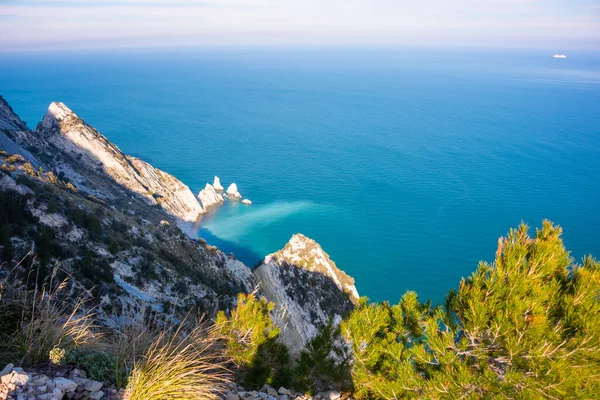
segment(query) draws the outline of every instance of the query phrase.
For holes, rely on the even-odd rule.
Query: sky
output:
[[[600,0],[0,0],[0,51],[83,48],[105,48],[201,45],[209,46],[232,45],[273,45],[306,44],[312,45],[351,44],[400,44],[530,46],[541,46],[567,50],[571,48],[600,48]]]

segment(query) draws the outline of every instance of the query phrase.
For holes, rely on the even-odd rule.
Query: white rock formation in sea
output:
[[[295,234],[282,250],[267,256],[262,264],[253,271],[258,281],[262,294],[276,306],[275,315],[275,322],[281,329],[280,340],[288,346],[292,354],[297,354],[316,334],[319,327],[324,325],[332,318],[339,320],[351,311],[359,298],[353,279],[338,268],[319,244],[303,235]]]
[[[252,203],[252,201],[248,199],[243,199],[242,202],[244,204],[251,205]]]
[[[100,170],[111,177],[119,184],[125,188],[145,198],[147,202],[153,205],[159,204],[165,211],[177,218],[182,222],[194,222],[204,210],[188,186],[184,184],[173,176],[152,166],[137,158],[126,155],[115,145],[109,141],[99,132],[87,124],[66,106],[62,103],[53,102],[49,107],[47,112],[36,131],[43,139],[75,158],[79,167],[83,166],[95,170]]]
[[[224,189],[220,182],[220,180],[218,176],[216,176],[215,175],[214,180],[212,187],[213,186],[215,190],[219,191],[223,191]]]
[[[232,183],[228,188],[226,192],[227,194],[236,198],[240,198],[242,197],[238,190],[237,185],[234,183]]]
[[[223,196],[219,192],[218,194],[212,184],[207,183],[204,189],[198,193],[198,198],[204,210],[207,210],[211,206],[222,203],[224,200]]]

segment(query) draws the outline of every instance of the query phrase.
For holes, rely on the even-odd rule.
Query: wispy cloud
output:
[[[527,38],[600,39],[600,23],[597,3],[592,0],[456,0],[327,0],[44,0],[0,0],[0,14],[16,16],[0,18],[0,48],[35,47],[50,42],[58,45],[78,41],[83,44],[120,41],[124,43],[156,43],[159,38],[178,44],[184,37],[186,42],[207,43],[221,43],[225,41],[234,43],[299,41],[320,43],[326,41],[361,42],[399,42],[426,39],[434,42],[488,40],[499,41],[516,37]]]
[[[39,7],[58,8],[96,8],[119,7],[137,7],[142,8],[146,7],[159,8],[199,8],[222,7],[229,6],[217,1],[185,0],[166,1],[162,0],[67,0],[0,0],[0,4],[17,6],[25,8]]]

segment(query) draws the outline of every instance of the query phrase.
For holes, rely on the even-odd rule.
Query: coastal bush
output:
[[[237,369],[238,375],[245,387],[252,388],[259,388],[266,383],[275,386],[288,385],[291,379],[291,361],[287,348],[276,340],[281,332],[273,322],[270,315],[275,305],[262,298],[257,297],[255,293],[247,294],[238,294],[238,305],[228,318],[223,311],[218,313],[215,324],[223,338],[227,355],[231,358]]]
[[[341,334],[352,347],[353,357],[351,369],[355,398],[524,398],[594,398],[600,391],[600,264],[589,256],[585,258],[582,265],[574,264],[560,239],[562,229],[546,221],[531,238],[525,225],[510,231],[507,237],[500,240],[494,263],[481,263],[475,273],[461,281],[458,290],[448,293],[446,309],[419,303],[416,293],[409,292],[403,296],[399,304],[392,306],[387,303],[369,304],[364,298],[346,321],[341,323]]]
[[[350,374],[351,356],[347,343],[341,339],[341,333],[340,326],[331,321],[321,328],[316,336],[308,343],[299,356],[293,372],[294,380],[293,386],[298,390],[314,394],[323,391],[333,389],[345,392],[352,392],[352,382]]]

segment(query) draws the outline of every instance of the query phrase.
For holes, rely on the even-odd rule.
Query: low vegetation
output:
[[[335,387],[359,399],[442,398],[583,398],[594,398],[600,390],[600,263],[588,256],[581,265],[574,263],[561,239],[562,229],[546,221],[532,238],[524,224],[501,239],[494,263],[481,263],[475,273],[461,281],[458,289],[450,292],[445,306],[433,306],[428,302],[421,302],[415,292],[406,292],[398,304],[371,303],[364,297],[351,315],[338,326],[327,325],[290,368],[285,383],[306,391]],[[217,321],[231,328],[222,331],[228,339],[229,352],[238,357],[238,366],[252,366],[261,343],[277,336],[267,319],[271,308],[266,302],[249,297],[241,297],[238,308],[228,320],[222,313]],[[270,380],[262,378],[255,386]]]
[[[91,347],[97,342],[99,337],[94,325],[94,315],[90,308],[86,307],[82,299],[72,299],[67,294],[67,280],[55,284],[52,278],[47,285],[30,290],[16,282],[11,282],[9,277],[0,283],[0,297],[2,301],[3,321],[5,325],[2,334],[2,354],[9,359],[4,361],[12,361],[21,366],[32,366],[57,360],[60,354],[73,349]]]
[[[263,298],[257,297],[256,293],[239,295],[236,309],[232,311],[228,318],[224,312],[220,312],[217,316],[215,325],[225,343],[226,352],[235,366],[238,374],[238,379],[245,387],[257,389],[266,383],[276,387],[290,383],[291,375],[291,360],[286,347],[277,341],[280,331],[270,318],[274,305]]]

